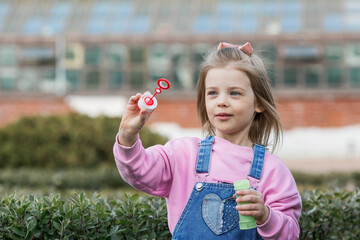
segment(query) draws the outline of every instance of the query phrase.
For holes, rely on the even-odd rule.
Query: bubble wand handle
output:
[[[155,91],[155,92],[151,97],[150,99],[153,99],[158,92],[156,90],[159,88],[156,88]],[[160,92],[161,94],[161,89]]]

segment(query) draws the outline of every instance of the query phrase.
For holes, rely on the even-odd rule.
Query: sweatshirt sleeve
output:
[[[129,147],[120,145],[118,141],[118,136],[116,136],[116,140],[113,149],[116,164],[120,174],[124,181],[125,181],[133,187],[149,194],[161,197],[166,197],[170,190],[172,179],[171,163],[170,161],[172,153],[171,149],[169,147],[157,145],[144,149],[139,136],[133,146]]]
[[[263,173],[263,177],[259,185],[259,191],[263,192],[265,204],[270,208],[270,215],[266,222],[258,227],[259,234],[263,237],[264,240],[277,239],[285,240],[287,239],[291,240],[298,239],[300,233],[299,220],[302,206],[300,194],[299,193],[294,179],[290,171],[281,160],[274,156],[267,161],[269,162],[265,162],[264,170],[269,169]]]

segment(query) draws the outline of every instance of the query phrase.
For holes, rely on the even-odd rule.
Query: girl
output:
[[[301,199],[294,180],[289,170],[279,158],[265,150],[265,146],[270,145],[270,137],[274,136],[273,147],[275,148],[279,141],[281,133],[281,125],[269,84],[269,80],[264,66],[260,58],[255,55],[249,42],[242,46],[236,46],[226,43],[220,43],[216,51],[208,55],[201,68],[198,84],[197,109],[204,129],[209,135],[203,142],[197,138],[183,138],[172,140],[163,146],[158,145],[143,149],[138,133],[152,113],[138,110],[137,103],[141,96],[139,93],[131,97],[125,110],[113,150],[118,169],[123,179],[137,189],[156,196],[165,197],[167,201],[169,229],[175,239],[297,239],[299,235],[298,221],[301,211]],[[253,216],[256,220],[257,227],[249,230],[239,230],[239,214]],[[233,181],[249,179],[252,189],[236,191],[237,199],[233,188]],[[245,202],[249,204],[236,205]]]

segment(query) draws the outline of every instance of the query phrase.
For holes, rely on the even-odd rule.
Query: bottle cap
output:
[[[250,188],[250,185],[249,180],[245,179],[247,180],[243,180],[235,181],[234,184],[234,189],[237,190],[245,190]]]
[[[146,110],[148,112],[152,112],[157,106],[157,101],[155,97],[153,97],[151,102],[148,101],[146,104],[145,99],[151,97],[151,94],[147,93],[146,93],[139,99],[138,103],[138,107],[142,110]]]

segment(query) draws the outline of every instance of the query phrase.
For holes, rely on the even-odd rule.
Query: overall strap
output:
[[[264,145],[256,144],[254,146],[254,154],[250,170],[248,177],[249,176],[258,180],[259,181],[260,181],[263,167],[265,154],[266,149]]]
[[[209,172],[210,160],[211,153],[214,140],[214,136],[209,136],[200,142],[200,148],[198,154],[196,169],[196,173],[207,173]]]

